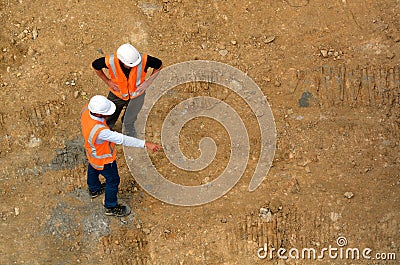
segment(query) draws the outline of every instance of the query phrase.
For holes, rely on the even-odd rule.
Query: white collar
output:
[[[100,118],[92,115],[92,114],[89,113],[90,117],[95,120],[102,122],[104,122],[105,119],[104,118]]]

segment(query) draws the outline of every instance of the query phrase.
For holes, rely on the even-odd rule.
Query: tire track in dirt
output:
[[[302,92],[311,92],[318,105],[323,108],[342,106],[358,107],[360,106],[379,107],[383,105],[390,106],[400,106],[400,65],[357,66],[353,67],[344,64],[340,66],[330,66],[326,65],[304,71],[298,70],[296,75],[297,81],[294,86],[293,93]]]
[[[260,218],[259,214],[251,212],[241,217],[242,221],[236,224],[236,226],[226,231],[227,249],[246,260],[250,257],[257,258],[257,250],[267,246],[268,251],[272,251],[273,254],[268,253],[266,260],[270,260],[271,254],[273,259],[277,259],[277,249],[282,248],[288,250],[292,248],[301,249],[312,248],[316,250],[318,255],[321,249],[328,246],[337,247],[337,238],[344,235],[354,247],[369,247],[376,251],[380,251],[388,253],[393,252],[393,247],[398,237],[397,232],[400,227],[397,221],[394,213],[388,213],[382,216],[381,220],[377,220],[377,224],[369,229],[365,227],[360,227],[354,231],[355,227],[348,227],[340,221],[342,215],[331,211],[332,210],[328,208],[321,207],[312,212],[301,211],[299,208],[287,208],[274,213],[267,219]],[[363,238],[367,241],[361,241],[362,236],[368,229],[368,238]]]

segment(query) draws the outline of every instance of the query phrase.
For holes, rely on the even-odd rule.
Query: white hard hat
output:
[[[109,100],[105,97],[101,95],[94,95],[90,100],[88,105],[88,109],[93,113],[105,115],[111,115],[115,112],[116,108],[115,104],[111,101]]]
[[[140,54],[135,47],[128,43],[121,45],[117,50],[117,57],[121,62],[130,67],[133,67],[139,64],[141,60],[141,58]]]

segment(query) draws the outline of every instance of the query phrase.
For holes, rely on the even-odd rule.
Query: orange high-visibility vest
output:
[[[142,59],[140,63],[136,66],[132,68],[129,75],[129,79],[127,79],[122,69],[119,61],[115,52],[109,55],[105,56],[105,62],[109,70],[109,74],[111,79],[119,88],[120,92],[115,91],[109,87],[109,89],[112,93],[121,99],[126,100],[131,99],[137,97],[143,93],[136,93],[136,90],[139,85],[145,81],[146,73],[144,72],[147,60],[147,54],[141,54]]]
[[[105,141],[101,144],[96,144],[96,140],[100,132],[105,129],[109,129],[105,121],[103,122],[98,121],[91,118],[87,105],[82,109],[81,116],[81,120],[82,132],[85,142],[84,146],[86,151],[86,155],[90,164],[97,170],[102,170],[105,164],[111,163],[116,160],[116,153],[115,144],[109,141]]]

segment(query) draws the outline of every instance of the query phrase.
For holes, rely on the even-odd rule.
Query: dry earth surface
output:
[[[397,264],[400,257],[400,146],[400,0],[354,0],[200,1],[178,0],[114,1],[62,0],[0,0],[0,77],[1,94],[0,125],[0,264]],[[131,206],[133,213],[127,218],[104,217],[101,197],[91,200],[87,194],[85,157],[82,148],[79,117],[82,106],[95,94],[107,95],[107,88],[90,67],[91,61],[113,51],[124,42],[131,42],[141,51],[162,59],[165,67],[180,62],[197,59],[219,61],[240,69],[257,83],[267,98],[275,118],[277,133],[277,147],[273,165],[261,186],[253,192],[248,192],[248,185],[257,163],[259,152],[259,129],[255,118],[240,98],[219,87],[194,84],[176,88],[173,95],[162,100],[149,120],[146,139],[160,143],[160,131],[164,114],[183,99],[203,95],[219,98],[232,106],[243,118],[250,137],[250,158],[244,175],[236,186],[222,198],[203,206],[183,207],[166,204],[150,196],[136,183],[125,162],[122,146],[117,148],[121,181],[119,198]],[[221,125],[209,119],[198,119],[185,125],[181,135],[182,150],[190,157],[199,156],[197,144],[202,137],[213,136],[219,148],[216,159],[205,171],[194,173],[175,170],[162,153],[151,156],[154,164],[174,182],[190,185],[199,185],[216,177],[226,165],[229,152],[227,133]],[[325,257],[321,260],[305,259],[259,259],[256,251],[266,243],[269,247],[290,249],[338,247],[336,240],[341,236],[348,240],[348,247],[373,249],[371,256],[394,253],[397,260],[356,260]]]

